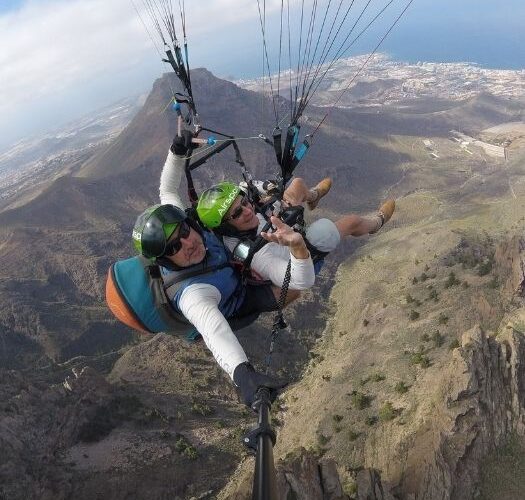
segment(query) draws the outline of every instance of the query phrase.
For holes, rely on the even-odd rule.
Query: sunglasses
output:
[[[250,201],[247,196],[243,196],[239,205],[231,214],[230,216],[224,218],[225,221],[234,220],[238,219],[242,214],[243,210],[243,207],[245,207],[249,205],[251,206],[252,205]]]
[[[167,244],[166,247],[165,255],[169,256],[173,256],[182,248],[182,244],[181,240],[186,238],[190,235],[191,229],[190,225],[185,221],[181,221],[179,228],[179,233],[177,237],[176,237]]]

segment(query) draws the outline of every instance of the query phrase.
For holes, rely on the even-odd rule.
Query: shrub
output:
[[[430,339],[429,335],[426,333],[424,333],[421,338],[423,342],[428,342]]]
[[[421,282],[422,282],[426,281],[429,277],[424,271],[420,276],[420,278],[419,278]]]
[[[332,416],[333,420],[338,423],[344,418],[342,415],[340,415],[336,414]]]
[[[348,438],[350,441],[354,441],[359,437],[360,433],[355,431],[351,429],[348,432]]]
[[[382,381],[386,379],[386,376],[382,373],[378,373],[380,372],[373,374],[370,378],[370,380],[374,382],[378,382]]]
[[[418,283],[418,279],[417,277],[413,277],[412,282],[412,284],[416,284]]]
[[[432,340],[434,343],[435,347],[440,347],[443,345],[444,341],[444,337],[440,332],[439,330],[435,330],[433,334],[432,335]]]
[[[349,498],[355,498],[357,493],[358,487],[356,482],[352,482],[348,481],[342,485],[343,493]]]
[[[439,297],[436,289],[431,289],[428,298],[428,300],[433,300],[436,302],[440,301],[439,300]]]
[[[354,390],[351,394],[351,399],[354,406],[359,410],[361,410],[366,408],[371,405],[370,404],[370,397],[367,395],[363,393],[355,391]]]
[[[406,382],[400,381],[395,385],[394,390],[399,394],[404,394],[409,391],[409,386],[404,383]]]
[[[420,317],[420,313],[414,310],[411,310],[409,314],[409,319],[413,321],[418,319]]]
[[[192,412],[203,416],[207,416],[212,415],[213,411],[207,404],[203,403],[194,402],[191,407]]]
[[[457,278],[454,272],[451,271],[449,274],[447,281],[445,283],[445,288],[449,288],[460,284],[460,282]]]
[[[379,413],[379,419],[384,422],[389,421],[394,419],[396,415],[396,412],[392,404],[393,403],[387,402],[380,408]]]
[[[198,457],[198,453],[195,447],[191,446],[188,446],[182,453],[182,455],[189,459],[194,460]]]
[[[369,426],[372,426],[376,424],[378,420],[378,417],[376,416],[367,416],[365,420],[365,424]]]
[[[363,321],[363,325],[364,327],[368,326],[369,322],[367,319],[364,319]]]
[[[441,312],[439,315],[438,319],[438,323],[441,324],[445,325],[448,323],[449,319],[449,318],[445,313]]]
[[[420,365],[423,368],[427,368],[431,366],[431,364],[430,360],[428,356],[424,355],[421,360]]]
[[[187,439],[183,436],[179,434],[177,440],[175,444],[175,449],[182,455],[188,458],[193,460],[197,458],[198,454],[196,448],[191,445]]]
[[[408,305],[409,304],[410,304],[414,302],[414,298],[410,295],[412,294],[407,294],[405,298]]]
[[[482,263],[479,264],[478,271],[478,275],[480,276],[484,276],[490,273],[492,269],[493,264],[491,259],[487,259]]]
[[[331,437],[329,436],[325,436],[324,434],[320,433],[319,435],[318,433],[317,439],[320,446],[324,446],[330,441]]]
[[[421,352],[417,352],[417,353],[412,354],[410,359],[410,363],[414,365],[419,365],[423,368],[427,368],[431,365],[430,360],[427,355],[426,355]]]
[[[449,345],[449,349],[452,350],[459,347],[460,345],[459,340],[457,339],[455,339],[451,341]]]

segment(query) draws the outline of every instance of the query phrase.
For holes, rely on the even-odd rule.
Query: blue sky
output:
[[[165,71],[132,5],[132,0],[0,0],[0,144],[0,148],[21,137],[46,130],[123,97],[150,90],[153,81]],[[381,49],[397,59],[413,62],[420,60],[435,61],[473,61],[483,66],[519,69],[525,68],[525,48],[522,40],[525,29],[525,0],[506,0],[495,2],[484,0],[415,0],[408,11]],[[253,77],[261,74],[261,41],[256,0],[186,0],[192,66],[206,66],[218,76]],[[268,25],[278,26],[278,8],[281,0],[266,0]],[[371,35],[362,46],[356,47],[356,53],[369,51],[386,28],[378,25],[375,39]],[[404,4],[402,0],[397,0],[393,5],[399,11]],[[277,37],[269,37],[274,44],[274,63]],[[383,6],[386,0],[373,0]],[[395,9],[387,20],[394,19]],[[133,0],[140,6],[140,0]]]
[[[4,0],[4,1],[0,3],[0,13],[6,12],[20,7],[25,2],[22,0]]]

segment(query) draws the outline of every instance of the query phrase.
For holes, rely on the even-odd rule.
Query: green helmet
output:
[[[132,234],[133,241],[135,249],[146,258],[153,259],[160,257],[164,254],[169,239],[180,223],[187,219],[187,214],[181,209],[173,205],[154,205],[143,212],[137,219]]]
[[[197,211],[199,218],[204,225],[209,228],[215,228],[220,226],[226,213],[229,209],[241,191],[238,185],[224,181],[206,190],[200,195],[197,207]]]

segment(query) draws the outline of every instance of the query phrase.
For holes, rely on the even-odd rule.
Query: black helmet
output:
[[[147,209],[137,218],[132,235],[134,246],[138,252],[145,257],[153,260],[164,255],[166,248],[169,239],[180,223],[188,219],[187,214],[181,209],[173,205],[165,204],[167,205],[155,205]]]

